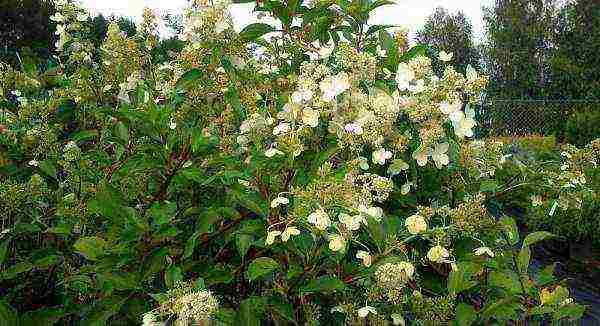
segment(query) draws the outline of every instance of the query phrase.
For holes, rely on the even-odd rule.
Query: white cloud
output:
[[[482,6],[489,6],[493,0],[397,0],[395,5],[381,7],[376,10],[371,18],[371,24],[393,24],[408,28],[413,35],[416,30],[423,26],[425,20],[436,8],[441,6],[452,12],[460,10],[471,20],[476,38],[480,39],[483,35],[484,29]],[[100,12],[106,15],[112,14],[131,17],[136,21],[140,20],[143,8],[148,7],[164,13],[168,12],[177,13],[187,5],[187,0],[82,0],[83,5],[93,12]],[[232,5],[232,14],[238,28],[246,24],[252,19],[252,4]]]

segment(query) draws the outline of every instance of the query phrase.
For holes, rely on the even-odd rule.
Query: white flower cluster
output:
[[[184,14],[184,28],[183,33],[179,36],[182,40],[190,42],[191,46],[195,48],[199,48],[202,42],[206,40],[207,36],[214,37],[219,35],[229,29],[233,29],[233,26],[229,11],[231,1],[225,0],[214,1],[210,3],[205,0],[194,0],[192,8],[187,8]]]
[[[66,44],[74,39],[72,34],[81,29],[81,23],[88,21],[89,15],[84,9],[66,0],[57,0],[55,3],[57,12],[49,18],[56,23],[56,29],[55,33],[59,38],[55,44],[57,51],[63,51]]]

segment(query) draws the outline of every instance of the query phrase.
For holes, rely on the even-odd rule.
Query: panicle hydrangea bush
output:
[[[113,22],[102,45],[97,48],[88,40],[88,14],[76,4],[57,0],[57,56],[49,71],[25,71],[6,65],[0,65],[0,145],[2,149],[0,261],[1,308],[12,321],[68,324],[227,325],[293,324],[316,325],[421,325],[506,323],[510,321],[578,318],[585,309],[570,298],[568,288],[553,276],[553,266],[530,270],[531,245],[553,235],[539,231],[520,239],[515,221],[495,208],[501,197],[524,185],[548,180],[532,197],[532,211],[543,214],[579,207],[597,197],[581,165],[597,165],[600,153],[598,140],[585,149],[566,146],[560,171],[539,170],[512,157],[500,141],[472,141],[476,121],[473,108],[489,80],[469,66],[463,74],[452,67],[452,53],[439,53],[446,68],[439,77],[432,69],[426,45],[408,46],[407,31],[367,23],[370,13],[388,1],[258,1],[255,8],[261,21],[235,31],[227,2],[195,0],[184,12],[183,48],[165,62],[159,59],[156,15],[147,9],[135,35],[127,37]],[[519,166],[516,180],[497,177],[508,167]]]

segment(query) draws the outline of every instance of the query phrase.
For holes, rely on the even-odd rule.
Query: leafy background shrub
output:
[[[600,136],[600,107],[590,107],[590,108],[579,110],[570,115],[565,126],[565,140],[570,143],[579,146],[583,146]]]

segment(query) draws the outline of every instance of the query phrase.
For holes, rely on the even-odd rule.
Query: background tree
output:
[[[129,18],[125,17],[119,17],[111,16],[107,18],[102,15],[103,14],[99,14],[92,18],[91,38],[96,46],[100,45],[104,40],[106,36],[109,24],[111,20],[115,20],[117,23],[121,31],[125,32],[126,36],[132,36],[136,34],[136,26],[134,22]]]
[[[594,0],[578,0],[566,4],[560,11],[557,18],[556,31],[554,37],[556,46],[550,61],[552,76],[551,90],[554,97],[571,99],[600,98],[600,1]]]
[[[555,20],[556,6],[556,0],[496,0],[494,5],[489,8],[484,8],[484,17],[488,39],[485,48],[486,67],[491,78],[490,91],[500,97],[511,98],[518,98],[522,97],[535,98],[546,96],[549,79],[549,59],[552,49],[552,40]]]
[[[16,64],[17,58],[14,51],[26,47],[32,49],[38,56],[47,57],[54,50],[54,26],[51,25],[49,17],[54,13],[55,9],[53,1],[47,0],[0,0],[0,60]]]
[[[417,32],[417,41],[429,45],[432,51],[431,55],[435,69],[439,72],[442,68],[437,55],[438,51],[454,52],[453,64],[461,71],[464,71],[469,64],[475,67],[479,67],[480,59],[480,55],[474,44],[473,37],[472,25],[468,18],[460,11],[455,14],[452,14],[442,7],[438,7],[433,14],[428,17],[423,28]]]

